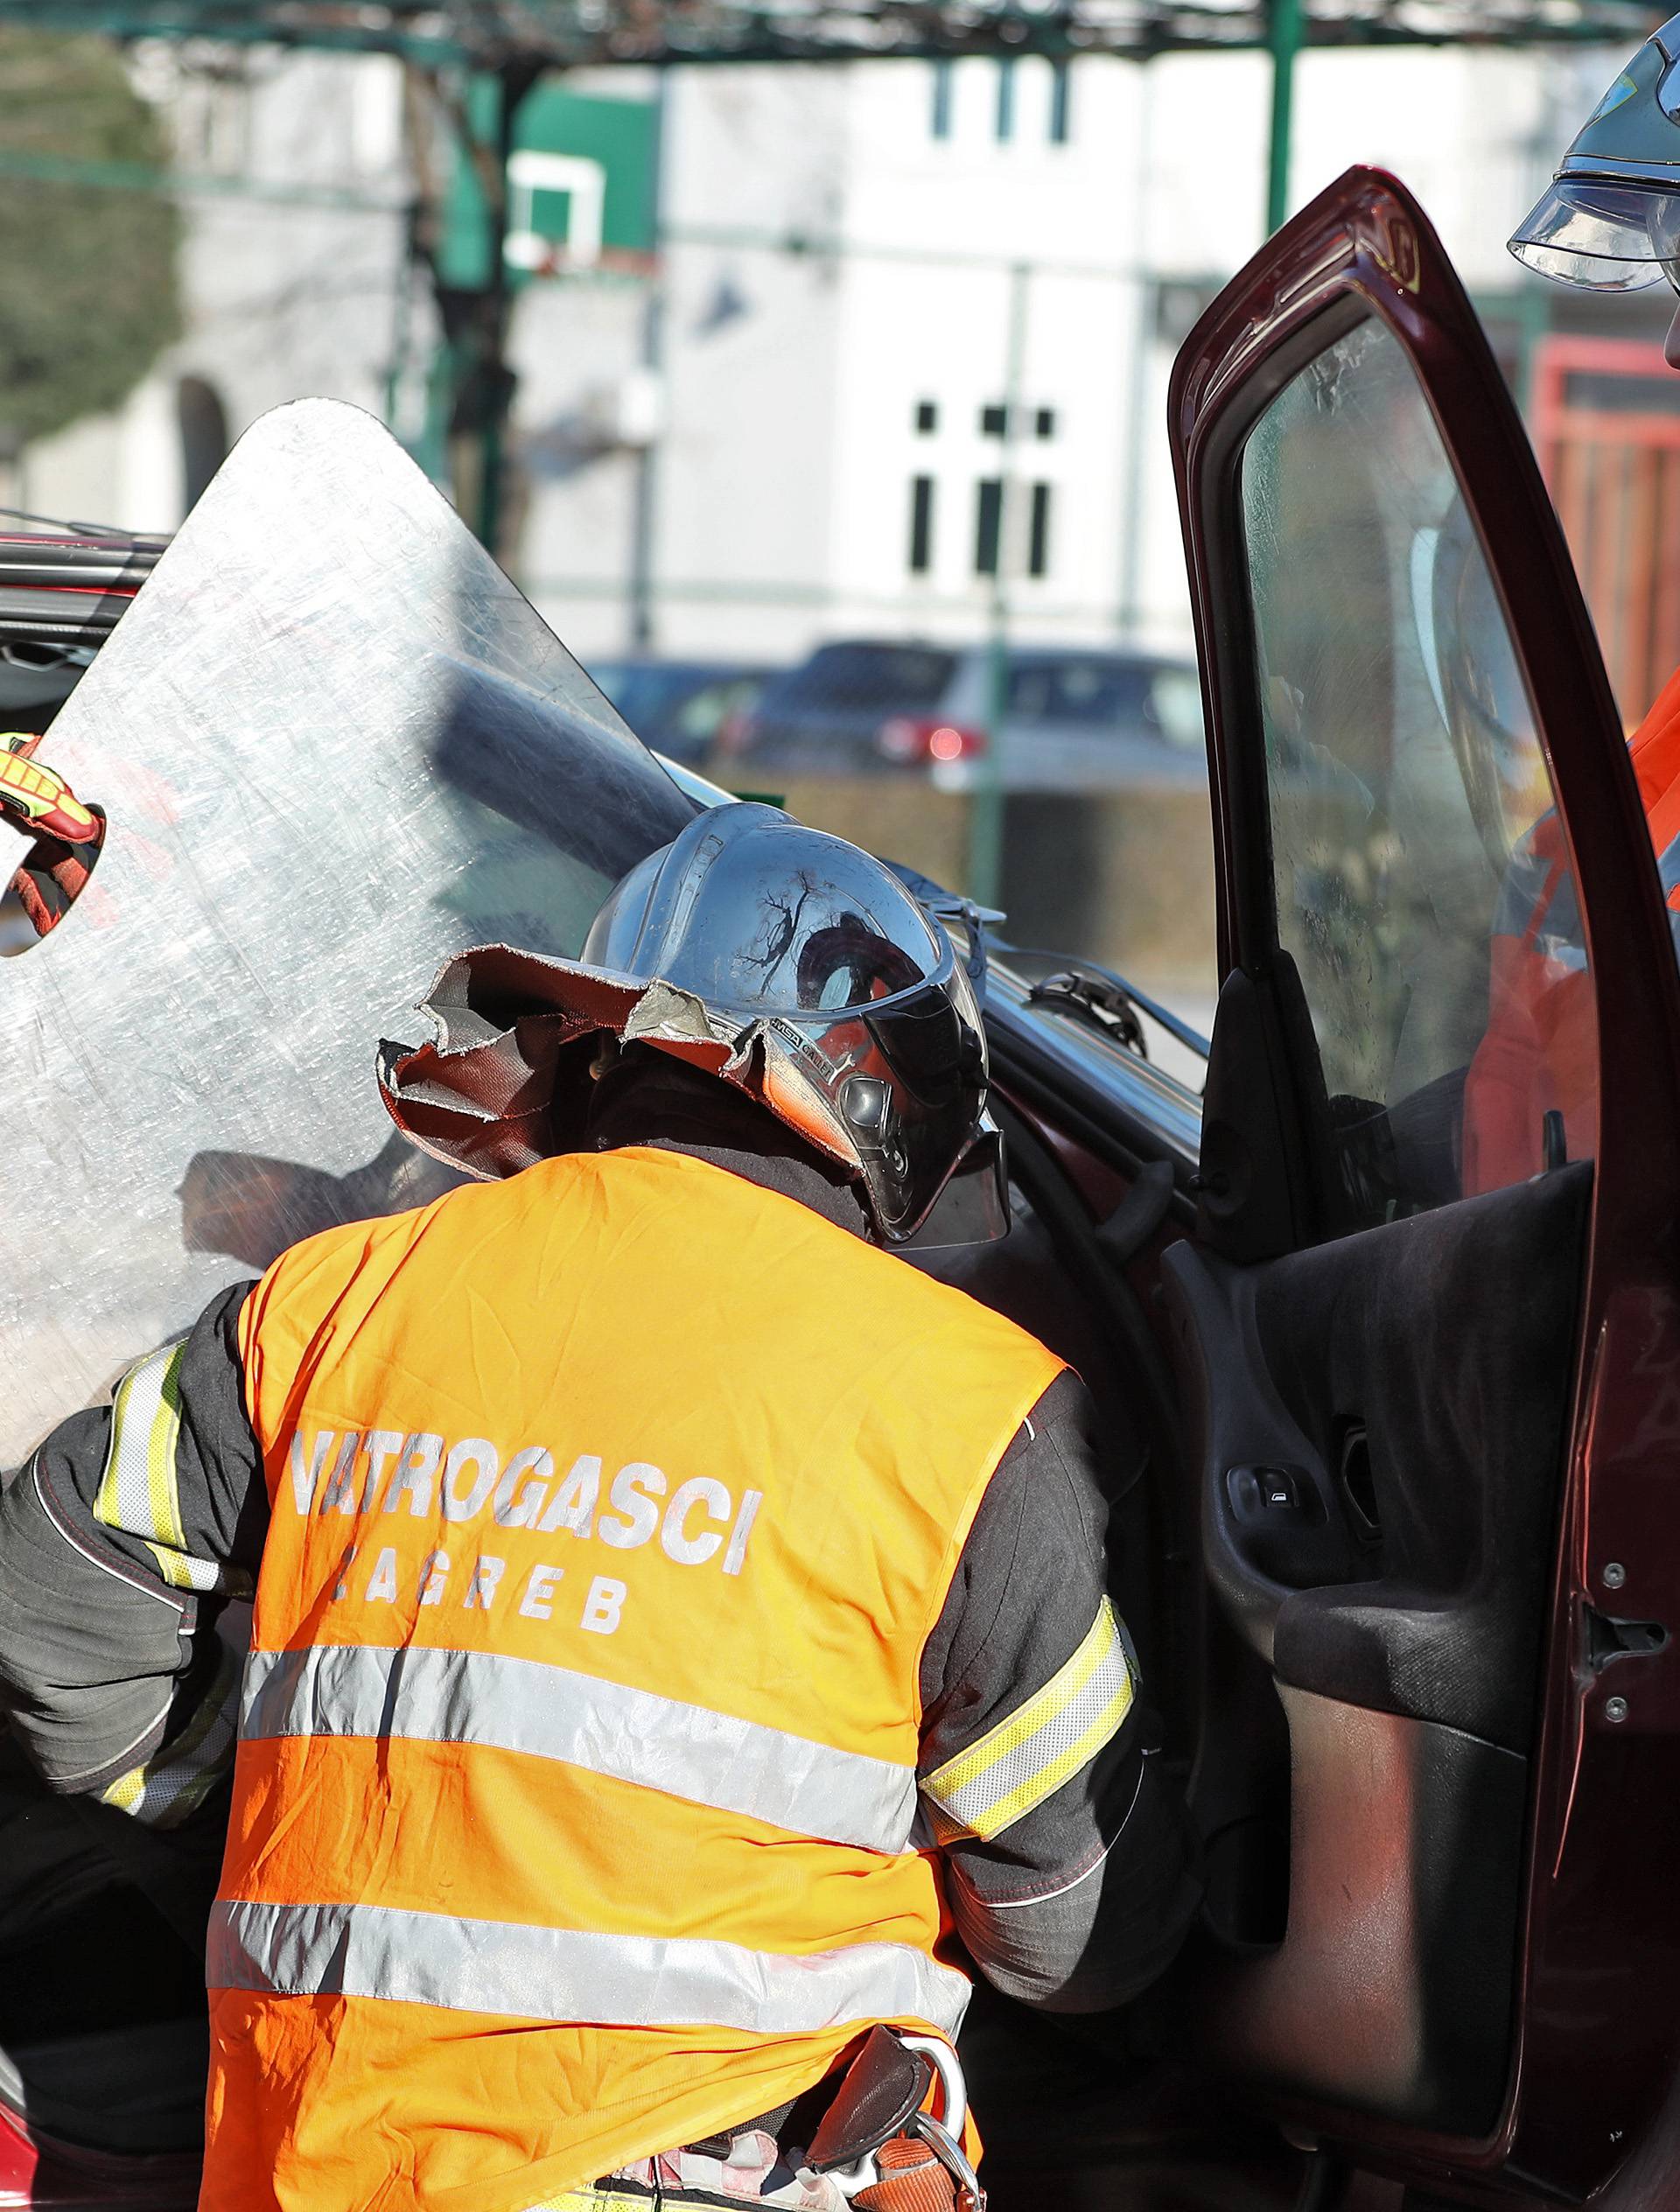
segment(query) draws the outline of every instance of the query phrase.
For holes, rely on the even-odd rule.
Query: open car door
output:
[[[1214,2055],[1296,2134],[1422,2184],[1578,2198],[1606,2180],[1641,2138],[1674,2074],[1680,1813],[1680,1592],[1670,1494],[1680,1411],[1680,985],[1657,872],[1618,719],[1563,540],[1514,409],[1462,289],[1420,210],[1391,178],[1355,169],[1293,220],[1212,306],[1174,369],[1171,424],[1206,682],[1218,854],[1222,989],[1207,1091],[1197,1235],[1167,1256],[1167,1292],[1199,1483],[1207,1599],[1203,1718],[1194,1785],[1219,1951],[1200,2011]]]

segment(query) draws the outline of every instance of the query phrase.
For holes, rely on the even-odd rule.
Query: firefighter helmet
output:
[[[970,918],[966,959],[960,960],[944,923],[886,865],[847,842],[799,823],[773,807],[744,802],[714,808],[629,872],[599,910],[582,952],[584,965],[686,994],[704,1007],[710,1032],[733,1048],[721,1072],[822,1153],[852,1169],[879,1241],[901,1242],[920,1228],[956,1171],[983,1150],[995,1183],[998,1139],[985,1110],[989,1068],[977,994],[984,968],[978,920]]]
[[[1680,291],[1680,16],[1676,16],[1648,39],[1610,88],[1572,144],[1551,184],[1508,242],[1510,251],[1525,264],[1558,281],[1592,290],[1628,290],[1667,281]]]
[[[602,1038],[664,1052],[738,1088],[854,1180],[874,1237],[886,1245],[976,1242],[1004,1234],[1009,1222],[1001,1136],[987,1111],[988,1059],[981,1014],[984,960],[981,912],[916,878],[916,888],[880,861],[767,805],[739,802],[710,808],[631,869],[600,906],[577,961],[488,946],[460,956],[443,970],[428,1003],[440,1040],[415,1053],[388,1046],[381,1068],[386,1102],[398,1125],[426,1148],[486,1176],[511,1172],[531,1158],[584,1142],[586,1065],[598,1060]]]

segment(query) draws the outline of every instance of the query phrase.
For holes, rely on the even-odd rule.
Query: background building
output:
[[[1259,54],[1054,64],[1037,58],[599,73],[542,85],[522,108],[514,173],[516,400],[504,552],[539,605],[585,658],[632,648],[785,661],[836,634],[980,638],[1002,610],[1018,637],[1188,644],[1187,612],[1163,423],[1171,357],[1208,296],[1261,241],[1269,62]],[[432,295],[409,250],[416,195],[436,191],[445,210],[439,270],[467,272],[484,248],[470,173],[392,60],[141,47],[136,82],[169,119],[184,212],[184,334],[122,410],[26,451],[13,474],[15,504],[138,526],[172,527],[242,426],[289,396],[329,391],[382,413],[437,475],[448,460],[432,369],[440,340]],[[1585,302],[1524,276],[1502,242],[1620,55],[1461,49],[1308,53],[1298,66],[1292,190],[1297,204],[1354,158],[1392,165],[1431,208],[1541,433],[1630,714],[1680,648],[1680,478],[1666,474],[1679,390],[1650,374],[1666,294]]]

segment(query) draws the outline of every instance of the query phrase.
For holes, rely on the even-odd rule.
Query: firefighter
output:
[[[1462,1182],[1466,1194],[1502,1186],[1553,1164],[1547,1152],[1566,1127],[1578,1152],[1591,1152],[1596,1136],[1596,1045],[1592,1002],[1574,891],[1558,817],[1547,812],[1513,854],[1494,928],[1488,1026],[1466,1079]],[[1623,291],[1667,283],[1680,294],[1680,16],[1652,35],[1617,78],[1567,150],[1554,179],[1508,242],[1512,254],[1549,279],[1589,290]],[[1674,925],[1680,925],[1680,671],[1675,672],[1631,739],[1630,752]],[[1680,369],[1680,304],[1664,346],[1669,364]]]
[[[486,948],[445,970],[446,1037],[384,1071],[393,1114],[481,1175],[420,1210],[333,1229],[293,1248],[47,1438],[0,1500],[0,1700],[47,1784],[162,1826],[191,1813],[232,1762],[228,1846],[208,1937],[212,2054],[203,2204],[207,2212],[500,2212],[718,2200],[883,2211],[975,2202],[951,2047],[970,1989],[950,1938],[1008,1995],[1054,2010],[1112,2007],[1146,1985],[1176,1952],[1199,1894],[1180,1803],[1147,1750],[1135,1661],[1106,1589],[1089,1400],[1076,1377],[1022,1329],[895,1255],[949,1209],[996,1228],[1002,1165],[969,956],[889,870],[771,808],[742,803],[708,811],[617,886],[574,963]],[[217,1612],[243,1594],[256,1604],[234,1732]]]

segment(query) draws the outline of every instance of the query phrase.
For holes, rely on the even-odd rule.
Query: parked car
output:
[[[858,774],[889,768],[922,770],[944,788],[962,788],[984,777],[1012,789],[1075,791],[1136,784],[1200,781],[1205,774],[1200,684],[1193,662],[1110,648],[1010,647],[1004,654],[1002,724],[992,733],[993,654],[988,647],[956,648],[853,640],[821,646],[802,664],[772,679],[752,708],[726,726],[722,749],[738,773]]]
[[[1668,2212],[1680,2171],[1680,967],[1617,712],[1558,525],[1489,346],[1426,219],[1396,182],[1355,169],[1292,220],[1210,306],[1176,362],[1170,411],[1208,704],[1222,983],[1202,1096],[1144,1056],[1128,986],[1079,957],[993,952],[985,1018],[1019,1207],[1011,1238],[924,1262],[1041,1332],[1090,1382],[1110,1481],[1114,1582],[1207,1861],[1203,1925],[1164,1985],[1123,2019],[1058,2020],[978,1992],[962,2038],[995,2210],[1433,2212],[1443,2205]],[[306,1227],[411,1200],[413,1160],[382,1135],[371,1054],[388,1008],[431,974],[439,948],[482,939],[574,952],[605,884],[719,792],[657,766],[365,416],[315,402],[310,467],[292,410],[284,483],[258,425],[228,464],[242,495],[200,507],[115,636],[122,680],[72,704],[53,759],[113,824],[79,914],[0,972],[10,1054],[0,1064],[11,1188],[53,1195],[0,1214],[0,1465],[130,1353]],[[49,1802],[13,1767],[0,1771],[0,2202],[186,2212],[203,2016],[186,1992],[194,1922],[150,1838],[116,1816],[60,1850]],[[1530,954],[1543,964],[1545,1022],[1503,994]],[[1575,1039],[1566,1082],[1535,1083],[1561,1030]],[[292,618],[319,607],[326,565],[338,630]],[[467,1036],[517,1007],[456,1009]],[[371,513],[410,550],[396,578]]]
[[[773,672],[768,667],[732,662],[636,657],[595,662],[590,672],[634,732],[649,746],[668,758],[699,766],[709,758],[722,727],[733,718],[749,711]]]
[[[752,710],[734,718],[724,732],[721,752],[737,774],[754,775],[762,768],[781,773],[857,774],[877,772],[889,759],[878,744],[881,729],[889,721],[922,718],[932,729],[956,671],[959,654],[945,647],[887,640],[851,640],[826,644],[766,684]]]

